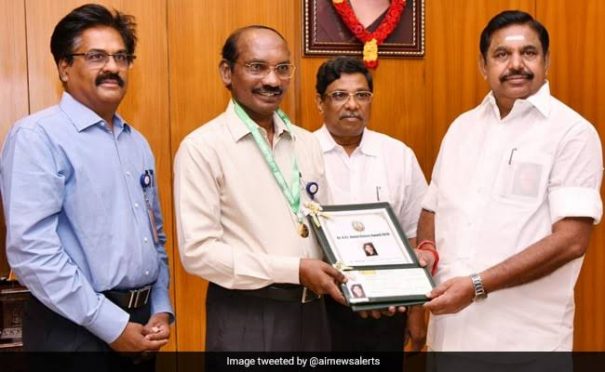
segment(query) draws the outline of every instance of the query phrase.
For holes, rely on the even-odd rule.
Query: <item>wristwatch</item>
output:
[[[474,302],[483,300],[488,297],[487,296],[487,292],[484,287],[480,275],[476,273],[473,274],[472,273],[470,277],[474,288],[475,296],[473,300]]]

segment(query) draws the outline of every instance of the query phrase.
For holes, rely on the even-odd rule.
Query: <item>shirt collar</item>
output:
[[[319,136],[318,139],[322,152],[326,153],[331,151],[336,148],[337,144],[336,143],[327,129],[325,124],[323,124],[321,128],[317,132]]]
[[[361,142],[359,148],[364,155],[376,156],[379,154],[379,150],[380,144],[375,140],[374,133],[366,128],[364,129]]]
[[[358,147],[355,151],[359,150],[361,152],[366,155],[377,156],[379,152],[379,144],[373,139],[375,139],[372,132],[366,128],[364,128],[361,141]],[[321,128],[318,130],[320,147],[324,153],[332,151],[339,147],[340,147],[335,141],[332,136],[327,129],[326,125],[324,123]]]
[[[551,109],[551,102],[550,98],[551,96],[549,87],[549,83],[547,80],[537,92],[526,100],[529,102],[541,112],[543,116],[548,117],[550,113]]]
[[[551,109],[549,82],[545,80],[545,82],[536,93],[525,99],[517,99],[514,104],[512,112],[518,105],[526,105],[528,104],[536,109],[545,117],[549,116]],[[486,107],[491,107],[499,118],[499,110],[496,103],[493,91],[490,91],[483,100],[481,104]]]
[[[76,129],[80,132],[94,125],[101,124],[104,120],[92,110],[75,99],[67,92],[64,91],[59,105],[61,109],[71,120]],[[113,117],[113,124],[119,131],[124,130],[130,131],[130,127],[128,123],[126,123],[120,115],[116,113]]]
[[[251,134],[250,131],[243,121],[241,120],[235,111],[235,105],[233,100],[231,99],[228,104],[226,111],[228,128],[233,138],[236,142],[240,140],[247,135]],[[294,133],[291,133],[277,113],[273,113],[273,120],[275,127],[275,133],[276,137],[281,137],[282,134],[287,133],[291,138],[295,138]]]

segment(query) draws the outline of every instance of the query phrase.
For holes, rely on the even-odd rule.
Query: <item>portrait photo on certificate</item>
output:
[[[347,210],[336,213],[331,213],[329,218],[322,221],[326,237],[334,251],[337,261],[346,266],[369,266],[403,264],[413,264],[414,262],[406,246],[406,242],[401,238],[396,226],[384,208],[363,210]]]
[[[345,285],[349,292],[347,297],[350,304],[377,302],[387,302],[396,301],[401,298],[422,297],[432,290],[431,282],[427,279],[426,271],[422,268],[409,269],[357,270],[346,271],[347,281]],[[409,304],[413,301],[405,301]],[[418,299],[420,303],[424,301]]]

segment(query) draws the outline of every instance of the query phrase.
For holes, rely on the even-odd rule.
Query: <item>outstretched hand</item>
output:
[[[336,301],[344,305],[347,303],[339,288],[339,284],[343,283],[347,280],[344,274],[328,264],[318,259],[312,259],[304,258],[300,260],[299,273],[299,279],[301,284],[319,295],[328,294]]]
[[[456,277],[446,281],[432,290],[427,296],[432,300],[423,305],[426,309],[430,310],[432,314],[439,315],[457,313],[472,303],[475,295],[474,288],[470,277],[466,276],[467,277]]]
[[[427,267],[430,273],[431,272],[432,273],[434,269],[435,260],[435,256],[431,253],[425,250],[414,249],[414,251],[419,261],[420,266],[423,267]]]

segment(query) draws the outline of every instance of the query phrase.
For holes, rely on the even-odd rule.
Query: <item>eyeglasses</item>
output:
[[[127,67],[133,62],[136,57],[135,55],[130,54],[123,52],[119,52],[114,54],[110,54],[104,51],[100,50],[96,50],[92,51],[89,51],[85,53],[75,53],[68,55],[72,57],[77,56],[83,56],[86,63],[92,67],[99,67],[103,66],[108,63],[110,57],[114,57],[113,58],[116,64],[120,67]]]
[[[294,75],[295,67],[293,64],[283,63],[272,66],[266,63],[262,62],[253,62],[249,63],[241,64],[246,70],[249,74],[258,78],[263,78],[267,76],[273,70],[280,79],[290,79]]]
[[[358,91],[354,92],[340,91],[337,90],[330,93],[327,93],[323,96],[328,96],[333,103],[339,104],[343,104],[347,102],[352,96],[356,102],[365,104],[371,102],[373,95],[373,93],[369,91]]]

